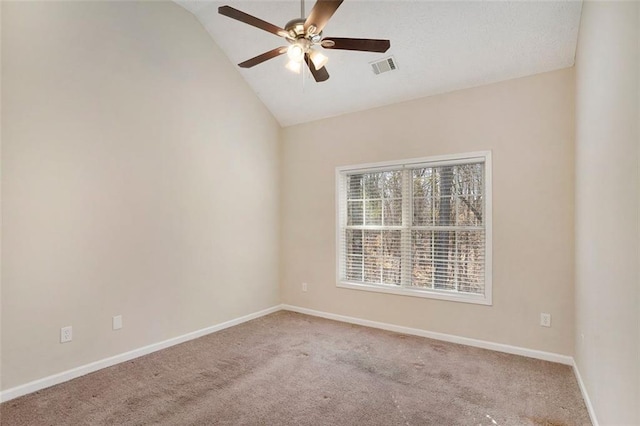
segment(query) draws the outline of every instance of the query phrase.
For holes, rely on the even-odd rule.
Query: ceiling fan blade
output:
[[[261,63],[274,58],[285,53],[289,49],[285,46],[286,47],[279,47],[250,59],[238,64],[239,67],[244,68],[250,68]]]
[[[236,9],[233,8],[227,5],[228,6],[222,6],[218,8],[218,13],[220,14],[239,21],[258,28],[276,35],[283,37],[288,37],[289,35],[285,30],[277,26]]]
[[[318,70],[315,67],[309,55],[305,53],[305,62],[307,65],[316,82],[321,82],[326,81],[329,77],[328,72],[324,66]]]
[[[311,25],[315,27],[314,34],[319,34],[340,5],[342,4],[343,0],[317,0],[305,22],[304,27],[305,31],[307,31]]]
[[[390,40],[372,39],[346,38],[324,38],[321,43],[324,48],[331,49],[363,51],[385,53],[390,47]]]

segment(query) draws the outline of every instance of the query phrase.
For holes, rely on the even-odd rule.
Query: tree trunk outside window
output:
[[[452,284],[447,282],[448,272],[449,243],[450,231],[436,231],[435,240],[436,251],[434,288],[448,288]],[[438,217],[438,226],[450,226],[454,224],[451,222],[452,204],[451,200],[453,183],[453,167],[443,167],[439,169],[440,180],[439,184],[440,194],[440,205]]]

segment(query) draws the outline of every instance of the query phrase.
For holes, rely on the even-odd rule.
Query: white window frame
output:
[[[481,151],[468,153],[417,158],[401,160],[353,165],[336,167],[336,279],[337,287],[400,295],[486,305],[492,305],[492,174],[491,151]],[[432,167],[473,163],[484,162],[484,216],[485,238],[485,267],[484,294],[458,293],[445,290],[399,287],[393,287],[389,285],[381,284],[348,282],[341,279],[344,266],[343,261],[342,227],[344,218],[340,214],[346,215],[346,208],[340,209],[346,202],[347,192],[342,182],[348,173],[361,172],[375,172],[401,168]]]

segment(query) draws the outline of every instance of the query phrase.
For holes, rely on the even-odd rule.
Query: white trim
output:
[[[182,343],[261,317],[278,311],[282,310],[282,305],[277,305],[272,307],[218,324],[163,341],[110,357],[87,364],[21,385],[0,392],[0,402],[4,402],[54,385],[62,383],[87,374],[124,362]]]
[[[485,197],[484,210],[485,236],[485,279],[484,296],[489,305],[492,305],[493,271],[493,259],[492,255],[493,251],[493,223],[492,219],[493,215],[492,207],[493,203],[493,194],[492,187],[493,183],[492,168],[492,155],[491,151],[485,151],[485,165],[484,169],[485,177],[484,185]]]
[[[335,225],[336,287],[342,288],[424,298],[492,306],[492,253],[493,249],[492,238],[492,154],[490,150],[473,152],[397,160],[353,165],[339,166],[335,168]],[[471,163],[480,162],[484,164],[484,224],[482,228],[485,232],[484,290],[482,295],[467,293],[440,292],[436,290],[418,289],[407,286],[405,282],[400,286],[396,287],[380,284],[359,282],[355,283],[343,280],[345,267],[344,256],[343,225],[346,221],[346,190],[344,186],[346,173],[350,172],[395,170],[419,167],[431,167]],[[404,216],[407,212],[403,206],[403,226],[376,226],[376,229],[396,229],[404,231],[408,229]],[[367,226],[358,227],[352,229],[367,229]],[[407,264],[403,253],[403,265]],[[409,229],[420,229],[421,227],[409,227]],[[403,201],[407,194],[403,191]],[[446,227],[450,229],[455,227]]]
[[[388,168],[397,168],[399,164],[413,167],[423,165],[436,166],[440,165],[457,164],[468,162],[473,162],[477,160],[483,160],[492,154],[489,149],[488,151],[482,151],[466,153],[415,158],[362,164],[341,166],[336,167],[336,172],[355,171],[363,169],[377,169],[384,170]]]
[[[418,297],[457,302],[487,305],[492,305],[492,302],[483,295],[479,295],[468,293],[457,293],[455,292],[447,293],[443,291],[439,292],[435,290],[404,287],[392,287],[388,285],[368,283],[355,283],[339,281],[336,287],[342,288],[358,290],[391,294],[414,297]]]
[[[580,374],[578,367],[574,358],[573,361],[573,370],[577,380],[581,393],[589,414],[593,426],[599,426],[593,405],[592,404],[590,399],[585,385]]]
[[[341,253],[342,239],[341,224],[345,219],[341,214],[340,204],[346,204],[347,191],[342,191],[343,180],[342,175],[342,168],[337,167],[335,171],[335,247],[336,283],[340,283],[343,272],[344,266],[341,260]]]
[[[281,309],[318,317],[375,328],[401,333],[418,336],[475,347],[506,353],[523,356],[568,365],[574,365],[573,357],[569,356],[548,352],[475,339],[402,326],[335,314],[315,310],[286,304],[283,304]]]

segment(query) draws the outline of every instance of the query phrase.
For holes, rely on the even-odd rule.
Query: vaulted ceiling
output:
[[[316,83],[308,72],[296,74],[285,68],[288,56],[284,55],[247,69],[236,68],[282,126],[286,126],[417,98],[568,67],[574,64],[582,1],[576,1],[377,1],[345,0],[324,29],[324,37],[378,38],[391,40],[391,47],[385,54],[324,49],[323,53],[330,58],[326,66],[330,76],[326,82]],[[174,0],[194,14],[233,63],[236,64],[287,43],[283,38],[218,14],[218,6],[227,5],[281,27],[301,14],[300,1],[255,1],[233,0],[224,1]],[[393,56],[398,69],[376,75],[369,63]],[[307,15],[316,2],[305,1],[305,10]]]

